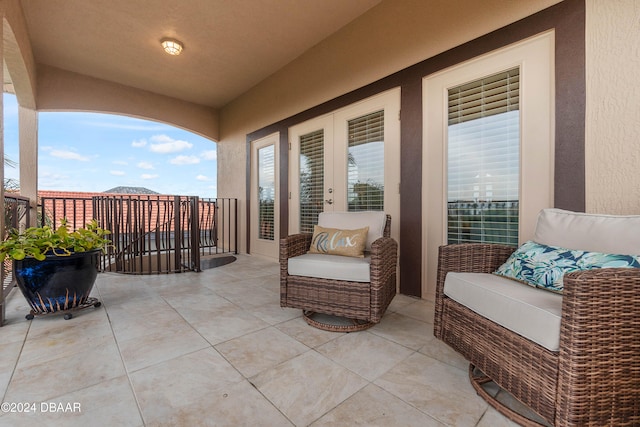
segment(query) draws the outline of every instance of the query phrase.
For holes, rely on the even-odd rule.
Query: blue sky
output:
[[[38,133],[39,146],[38,151],[38,188],[42,190],[101,192],[119,186],[144,187],[162,194],[195,195],[202,197],[216,197],[217,155],[215,143],[196,134],[165,124],[122,116],[106,114],[71,112],[39,112],[38,117],[39,126]],[[18,109],[15,96],[4,93],[5,155],[12,160],[18,162]],[[5,178],[19,178],[18,168],[5,167]]]

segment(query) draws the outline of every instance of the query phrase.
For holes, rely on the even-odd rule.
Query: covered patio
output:
[[[23,317],[30,309],[18,291],[12,293],[7,306],[7,323],[2,329],[0,392],[3,402],[15,404],[0,412],[0,425],[29,426],[38,423],[71,426],[239,426],[244,425],[295,426],[477,426],[481,427],[516,426],[478,397],[468,381],[466,361],[433,336],[433,303],[412,297],[397,295],[382,322],[366,331],[351,334],[322,331],[308,326],[299,310],[279,308],[279,267],[272,262],[239,254],[237,262],[201,272],[156,276],[128,276],[111,273],[100,274],[93,293],[103,302],[102,307],[85,309],[69,320],[54,314],[28,321]]]
[[[43,111],[88,111],[119,114],[169,123],[207,137],[218,146],[218,197],[238,199],[238,261],[202,272],[152,276],[99,275],[94,291],[103,306],[83,311],[68,322],[55,314],[26,321],[27,304],[16,289],[6,300],[6,325],[0,328],[0,391],[3,403],[0,424],[22,426],[44,421],[61,425],[292,425],[515,426],[476,395],[468,379],[468,362],[432,335],[438,247],[447,242],[447,140],[432,130],[446,129],[445,104],[432,94],[447,94],[447,84],[429,86],[442,75],[468,66],[473,72],[466,77],[452,76],[452,87],[513,67],[522,67],[522,109],[529,132],[522,131],[522,155],[516,155],[518,196],[515,240],[520,244],[529,239],[538,209],[549,207],[606,214],[640,213],[640,170],[637,166],[640,107],[637,81],[640,8],[635,0],[489,0],[431,1],[423,0],[213,1],[205,0],[138,2],[115,0],[107,3],[78,0],[0,0],[3,40],[0,56],[5,90],[15,93],[20,105],[20,193],[35,209],[38,192],[38,112]],[[331,122],[321,130],[338,128],[352,118],[349,114],[372,101],[391,137],[384,136],[385,179],[361,188],[377,190],[385,211],[394,217],[390,235],[399,242],[397,294],[380,323],[365,331],[348,334],[316,330],[305,323],[299,310],[280,308],[278,240],[299,231],[302,175],[300,141],[311,121]],[[317,210],[348,207],[345,182],[352,171],[344,149],[344,175],[319,190]],[[539,40],[544,61],[510,57],[510,51]],[[271,170],[268,192],[259,180],[258,156],[267,146]],[[181,56],[167,56],[159,43],[167,38],[184,43]],[[323,147],[338,152],[348,145],[346,130],[339,143],[329,139]],[[268,193],[269,224],[261,222],[261,193]],[[480,59],[493,68],[496,51],[501,55],[500,70],[478,71]],[[542,76],[543,91],[526,85],[529,78]],[[519,404],[500,392],[501,400],[532,417]],[[543,63],[541,72],[526,67]],[[495,187],[484,187],[490,200]],[[373,111],[358,112],[358,120]]]

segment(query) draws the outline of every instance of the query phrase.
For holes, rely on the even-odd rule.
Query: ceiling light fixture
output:
[[[166,53],[170,54],[175,56],[180,54],[183,49],[183,43],[175,39],[171,39],[167,38],[161,41],[161,44]]]

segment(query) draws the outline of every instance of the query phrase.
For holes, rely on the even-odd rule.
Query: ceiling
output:
[[[142,1],[122,0],[97,1],[92,0],[21,0],[36,64],[43,64],[210,107],[221,108],[381,1],[375,0],[151,0]],[[160,40],[166,37],[176,38],[184,43],[184,50],[180,56],[170,56],[161,49]]]

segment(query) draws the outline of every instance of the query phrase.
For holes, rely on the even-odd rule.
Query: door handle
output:
[[[330,205],[333,204],[333,200],[331,199],[327,199],[329,200],[325,200],[325,204],[326,203]]]

